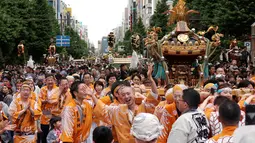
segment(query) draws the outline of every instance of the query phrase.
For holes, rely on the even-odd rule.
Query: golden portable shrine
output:
[[[162,30],[158,27],[154,27],[151,31],[147,32],[147,36],[144,40],[149,56],[149,58],[153,58],[154,64],[154,76],[158,81],[160,86],[161,85],[168,83],[178,84],[183,82],[185,84],[194,87],[199,83],[201,84],[206,73],[206,69],[208,72],[208,60],[212,55],[220,44],[221,43],[220,39],[224,35],[217,33],[218,27],[214,26],[209,27],[207,31],[200,31],[196,34],[195,29],[190,29],[188,26],[188,16],[193,13],[198,14],[199,12],[192,10],[188,10],[185,5],[186,4],[185,0],[179,0],[173,9],[165,12],[166,14],[171,13],[168,24],[169,25],[176,23],[176,26],[173,31],[166,35],[160,40],[158,40],[158,33]],[[210,31],[214,31],[214,33],[210,40],[203,36]],[[191,66],[195,64],[197,66]],[[200,60],[201,62],[197,62]]]

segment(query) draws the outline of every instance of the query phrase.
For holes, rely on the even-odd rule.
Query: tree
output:
[[[124,50],[127,55],[130,54],[131,54],[132,50],[131,43],[131,37],[133,33],[130,29],[126,31],[125,34],[123,42],[123,44],[125,48]]]
[[[69,35],[71,39],[70,38],[71,42],[71,44],[70,42],[71,47],[67,48],[67,52],[72,55],[73,58],[81,58],[83,56],[88,56],[88,52],[87,43],[83,40],[81,40],[77,32],[75,32],[72,28],[68,27],[65,30],[65,35]]]
[[[224,34],[227,39],[233,39],[233,37],[235,37],[240,40],[246,40],[250,34],[250,31],[251,25],[254,21],[255,17],[255,4],[254,0],[242,0],[244,1],[236,0],[231,0],[233,1],[225,0],[204,1],[198,0],[187,0],[187,5],[189,9],[193,9],[199,11],[200,13],[200,20],[192,23],[192,27],[197,27],[201,29],[205,29],[211,25],[218,25],[219,27],[219,31]],[[198,27],[197,25],[202,25]]]
[[[0,3],[0,62],[2,66],[3,63],[10,64],[24,64],[28,58],[29,55],[32,55],[34,60],[37,62],[41,60],[42,57],[49,45],[51,37],[55,37],[59,32],[59,27],[56,19],[55,18],[55,14],[52,7],[48,5],[47,1],[43,0],[1,0]],[[17,57],[17,47],[20,41],[23,41],[25,46],[25,54],[26,60],[21,57]],[[18,58],[12,58],[16,57]]]
[[[137,22],[134,26],[133,33],[138,33],[140,36],[145,37],[146,36],[146,32],[145,27],[142,21],[142,19],[140,16]]]
[[[17,57],[17,46],[19,42],[29,35],[27,31],[28,24],[27,20],[30,16],[29,13],[31,5],[31,3],[26,0],[18,0],[20,1],[12,0],[1,0],[0,3],[0,63],[2,66],[4,62],[5,63],[9,64],[13,62],[14,63],[18,61],[17,58],[13,58],[13,57]]]
[[[175,6],[177,4],[178,0],[174,0],[173,2],[173,6]]]
[[[156,9],[154,13],[151,18],[150,23],[150,27],[161,27],[162,31],[158,36],[159,36],[159,40],[160,39],[165,35],[166,35],[169,30],[168,26],[167,28],[168,19],[168,15],[164,14],[164,12],[166,12],[169,8],[166,3],[167,0],[161,0],[160,2],[159,0],[156,6]]]
[[[33,32],[34,36],[32,37],[30,37],[28,45],[29,55],[33,55],[35,61],[40,61],[42,58],[43,53],[47,54],[47,50],[50,44],[50,39],[58,34],[59,34],[59,30],[56,28],[59,26],[56,26],[57,21],[55,18],[55,14],[52,7],[48,5],[47,1],[43,0],[35,0],[33,4],[32,16],[34,20],[31,23],[31,32]]]

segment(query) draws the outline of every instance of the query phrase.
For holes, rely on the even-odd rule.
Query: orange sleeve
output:
[[[63,142],[74,142],[73,134],[74,130],[75,118],[74,120],[75,112],[72,108],[73,107],[67,106],[66,106],[63,111],[62,120],[61,119],[62,127],[62,133],[60,139]]]
[[[145,102],[142,102],[139,106],[138,112],[140,113],[144,112],[142,113],[149,113],[153,114],[157,105],[160,103],[160,98],[158,95],[158,99],[155,99],[151,93],[150,92],[145,100]]]
[[[210,115],[212,111],[213,113],[213,109],[211,108],[206,108],[204,112],[207,119],[209,120],[210,119]]]
[[[46,94],[47,90],[46,87],[42,87],[40,91],[39,97],[42,103],[43,102],[47,99],[46,98],[47,94],[46,96],[47,92]]]
[[[92,108],[90,104],[88,102],[84,101],[85,107],[86,107],[84,112],[85,112],[84,114],[86,115],[84,119],[83,120],[84,125],[82,129],[82,140],[86,140],[86,139],[89,135],[92,123]]]
[[[245,104],[245,99],[241,100],[238,102],[238,104],[239,106],[242,111],[245,111],[245,107],[244,102]]]
[[[118,112],[120,111],[119,106],[109,106],[105,104],[100,100],[98,100],[98,101],[95,108],[94,109],[94,115],[104,122],[108,124],[112,124],[113,119],[114,117],[117,113]]]
[[[164,108],[165,104],[165,101],[161,101],[158,105],[159,106],[156,106],[154,113],[154,115],[158,117],[159,121],[160,120],[163,112],[162,112],[161,108]]]
[[[113,102],[112,101],[110,97],[111,96],[106,95],[108,96],[101,97],[100,99],[104,104],[109,105]]]
[[[172,128],[172,126],[176,120],[177,113],[176,108],[174,102],[173,104],[169,104],[165,105],[162,116],[161,117],[160,122],[163,126],[164,127],[157,141],[157,143],[166,143],[170,132]]]
[[[37,102],[36,101],[32,101],[33,107],[32,109],[34,113],[34,118],[35,120],[39,120],[42,114],[41,108]]]
[[[21,109],[20,111],[18,111],[18,107],[19,105],[17,101],[19,99],[16,100],[12,102],[11,103],[9,107],[9,113],[12,119],[12,122],[15,123],[18,118],[20,113],[21,113]]]

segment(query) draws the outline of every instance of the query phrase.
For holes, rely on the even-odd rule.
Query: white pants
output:
[[[92,127],[91,125],[90,133],[87,139],[84,143],[93,143],[93,132],[94,130],[97,126],[98,125],[94,122],[92,122]]]

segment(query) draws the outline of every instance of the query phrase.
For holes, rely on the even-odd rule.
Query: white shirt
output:
[[[209,135],[209,124],[206,118],[204,113],[201,111],[194,109],[182,114],[176,121],[173,125],[172,129],[168,137],[167,143],[202,143],[206,141],[208,139]]]

